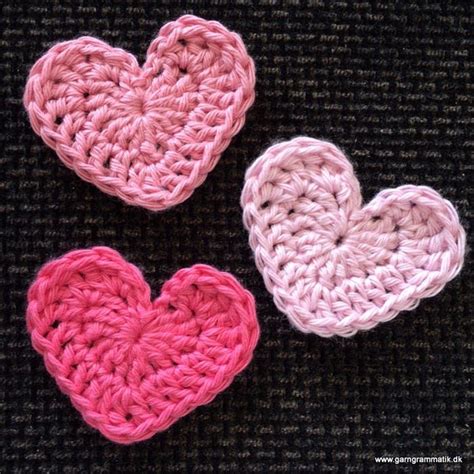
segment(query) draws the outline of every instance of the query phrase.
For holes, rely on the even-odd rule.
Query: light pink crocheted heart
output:
[[[287,315],[292,323],[303,332],[313,332],[325,337],[336,335],[349,336],[393,318],[401,311],[415,308],[421,299],[435,295],[458,273],[462,265],[465,245],[465,234],[453,206],[429,187],[409,185],[383,191],[363,208],[359,185],[351,165],[340,150],[330,143],[302,137],[270,147],[248,170],[241,201],[244,212],[244,223],[250,234],[250,244],[255,253],[256,264],[263,276],[267,288],[273,295],[276,306]]]
[[[117,252],[104,246],[86,250],[73,251],[43,267],[28,294],[27,324],[35,349],[44,357],[45,365],[63,392],[68,395],[87,423],[100,430],[105,437],[120,443],[130,443],[146,439],[163,430],[198,406],[209,402],[232,382],[235,375],[244,369],[251,359],[259,334],[253,297],[230,275],[201,264],[180,270],[163,286],[161,296],[151,302],[149,288],[138,269],[124,260]]]
[[[234,136],[243,126],[246,112],[254,100],[255,73],[253,64],[240,37],[218,23],[187,15],[165,25],[149,48],[145,65],[141,69],[134,56],[94,38],[84,37],[55,45],[33,66],[25,90],[24,101],[33,129],[58,155],[62,161],[82,178],[105,192],[123,199],[127,203],[158,211],[182,202],[202,183]]]

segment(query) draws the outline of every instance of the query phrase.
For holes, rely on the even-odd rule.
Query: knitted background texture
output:
[[[464,269],[440,294],[392,321],[348,339],[326,339],[296,331],[276,308],[255,265],[239,203],[246,168],[273,143],[304,135],[334,142],[349,156],[368,203],[381,189],[408,184],[431,186],[456,207],[472,248],[473,201],[471,84],[473,65],[469,2],[318,1],[194,2],[119,0],[110,3],[62,0],[38,2],[3,0],[0,12],[0,127],[1,169],[0,229],[2,248],[0,343],[0,472],[298,472],[379,471],[385,469],[373,461],[375,456],[463,455],[464,465],[442,465],[444,471],[466,471],[471,455],[469,370],[472,365],[472,309],[474,302],[472,255],[468,250]],[[31,345],[25,323],[26,291],[42,264],[71,250],[99,245],[111,246],[141,270],[155,298],[164,282],[179,269],[202,262],[233,274],[255,297],[262,334],[251,364],[209,405],[200,407],[151,440],[129,446],[116,445],[85,424],[66,396],[61,393]],[[134,54],[142,64],[148,46],[163,24],[187,13],[221,22],[226,28],[240,34],[257,68],[256,100],[240,133],[235,137],[208,178],[187,201],[168,212],[158,214],[124,204],[83,181],[65,167],[33,131],[21,102],[30,66],[55,43],[88,34]],[[412,472],[418,466],[398,465],[401,472]]]

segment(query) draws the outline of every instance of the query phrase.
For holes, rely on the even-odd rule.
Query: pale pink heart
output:
[[[142,69],[134,56],[92,37],[84,37],[55,45],[31,69],[24,95],[24,103],[34,130],[48,146],[55,150],[65,165],[106,193],[119,197],[127,203],[159,211],[184,201],[207,177],[234,136],[243,126],[246,112],[254,101],[255,73],[254,66],[240,37],[217,22],[188,15],[165,25],[149,47],[145,63]]]
[[[327,337],[335,335],[349,336],[395,317],[399,312],[416,307],[421,299],[435,295],[459,272],[463,262],[465,246],[465,234],[454,207],[429,187],[408,185],[382,191],[363,208],[360,189],[351,164],[340,150],[330,143],[304,137],[300,137],[271,147],[248,169],[241,200],[244,213],[244,223],[249,232],[251,246],[254,251],[257,266],[263,276],[267,288],[273,295],[276,305],[298,329]]]

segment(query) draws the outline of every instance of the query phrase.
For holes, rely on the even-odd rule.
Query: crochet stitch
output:
[[[304,137],[270,147],[248,170],[241,200],[244,224],[249,232],[249,242],[254,252],[257,266],[263,276],[267,288],[273,295],[276,306],[289,317],[290,322],[303,332],[313,332],[321,336],[349,336],[393,318],[401,311],[415,308],[421,299],[435,295],[461,270],[465,247],[465,233],[452,205],[429,187],[408,185],[382,191],[369,204],[361,208],[361,193],[352,166],[341,151],[331,143]]]
[[[27,325],[34,347],[44,358],[46,368],[82,415],[85,421],[111,440],[126,444],[146,439],[166,428],[198,406],[208,403],[231,383],[236,374],[243,370],[250,361],[259,336],[254,299],[231,275],[204,265],[198,265],[178,271],[162,288],[161,296],[151,302],[149,288],[138,269],[124,260],[117,252],[105,247],[74,251],[42,267],[28,294]]]
[[[24,101],[33,129],[49,147],[55,150],[62,161],[82,178],[107,193],[118,197],[127,203],[159,211],[182,202],[203,182],[235,135],[243,126],[246,112],[254,101],[255,73],[253,64],[240,37],[217,22],[187,15],[165,25],[149,47],[145,64],[141,69],[135,57],[92,37],[84,37],[55,45],[33,66],[25,90]]]

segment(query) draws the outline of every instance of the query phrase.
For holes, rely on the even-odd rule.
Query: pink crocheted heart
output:
[[[138,269],[125,261],[117,252],[105,247],[98,247],[93,249],[73,251],[43,267],[28,293],[27,323],[34,348],[44,357],[45,365],[63,392],[68,395],[87,423],[100,430],[105,437],[120,443],[130,443],[146,439],[163,430],[198,406],[209,402],[230,384],[234,378],[250,361],[259,336],[254,299],[232,276],[204,265],[198,265],[178,271],[163,287],[160,297],[151,302],[149,288]]]
[[[202,183],[234,136],[243,126],[246,112],[254,100],[255,73],[253,64],[240,37],[218,23],[187,15],[165,25],[149,48],[145,65],[141,69],[135,57],[94,38],[84,37],[55,45],[32,67],[26,87],[24,101],[33,129],[58,155],[63,162],[85,180],[94,184],[104,192],[119,197],[129,204],[140,206],[156,211],[165,209],[184,201]]]
[[[270,147],[248,170],[241,202],[244,212],[244,223],[250,234],[250,244],[255,253],[256,263],[277,306],[299,330],[327,337],[332,335],[349,336],[393,318],[401,311],[415,308],[421,299],[435,295],[458,273],[462,265],[465,245],[465,234],[453,206],[429,187],[409,185],[383,191],[363,208],[359,185],[351,165],[340,150],[330,143],[302,137]]]

